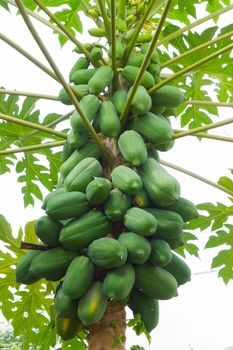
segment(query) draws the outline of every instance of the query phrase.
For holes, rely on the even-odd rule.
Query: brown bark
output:
[[[88,327],[89,333],[87,340],[88,340],[88,349],[91,350],[112,350],[110,349],[119,350],[125,350],[125,339],[126,323],[125,319],[126,317],[125,306],[115,302],[109,302],[108,308],[105,314],[101,320],[97,323]],[[122,340],[122,344],[112,348],[113,343],[117,338]]]

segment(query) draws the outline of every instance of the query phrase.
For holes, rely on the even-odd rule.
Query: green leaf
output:
[[[213,259],[211,267],[213,268],[220,267],[221,267],[219,273],[219,277],[221,277],[226,284],[231,280],[233,279],[233,250],[231,246],[231,249],[225,250],[220,251],[217,256]]]
[[[138,336],[142,334],[144,334],[146,337],[149,344],[151,341],[151,337],[149,333],[145,327],[144,323],[141,321],[141,317],[140,314],[136,314],[133,319],[131,319],[127,322],[127,326],[132,328]]]
[[[1,6],[8,11],[10,11],[8,4],[6,0],[0,0],[0,6]]]
[[[218,202],[215,206],[213,203],[205,203],[197,205],[197,209],[207,211],[209,215],[208,216],[202,215],[201,215],[197,218],[193,219],[190,223],[188,223],[186,228],[189,229],[193,230],[198,228],[202,231],[211,226],[211,230],[213,231],[218,229],[222,227],[224,223],[228,220],[229,217],[233,215],[233,206],[226,206],[225,204],[219,203]]]
[[[199,252],[198,254],[199,249],[198,246],[193,243],[188,242],[191,241],[198,240],[198,238],[194,235],[189,232],[184,232],[184,239],[185,243],[184,246],[177,248],[176,251],[179,254],[184,257],[186,256],[186,253],[188,253],[193,256],[198,257],[199,257]]]
[[[205,248],[214,248],[223,245],[231,245],[229,246],[233,247],[233,226],[228,224],[224,225],[229,229],[229,233],[224,230],[220,230],[216,232],[215,231],[215,235],[210,236],[207,243],[206,244]]]

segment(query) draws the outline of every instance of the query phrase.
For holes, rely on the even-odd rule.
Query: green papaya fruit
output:
[[[156,115],[150,112],[148,112],[143,115],[133,120],[130,125],[131,129],[132,129],[136,131],[143,136],[144,139],[149,141],[153,143],[155,148],[159,147],[161,145],[170,141],[172,141],[173,131],[170,125],[165,121]]]
[[[128,254],[127,260],[129,263],[136,264],[144,264],[148,259],[150,255],[151,251],[151,247],[149,241],[144,237],[132,232],[122,232],[118,238],[118,240],[120,244],[126,247]]]
[[[163,267],[165,266],[171,261],[172,257],[172,253],[171,249],[169,245],[165,240],[157,239],[154,239],[150,240],[151,249],[151,253],[149,259],[149,260],[153,265]]]
[[[97,266],[104,269],[110,269],[121,266],[126,262],[127,256],[127,249],[123,246],[114,238],[104,237],[105,238],[100,238],[93,241],[88,247],[87,254],[91,261]]]
[[[56,330],[58,335],[65,341],[66,341],[75,337],[80,331],[83,327],[83,326],[80,320],[76,317],[72,318],[68,318],[56,317]]]
[[[138,168],[138,171],[141,178],[144,186],[146,190],[152,201],[156,204],[163,206],[167,206],[171,205],[177,201],[180,196],[180,186],[177,180],[172,176],[154,159],[148,158],[145,163]]]
[[[102,175],[102,167],[100,163],[94,158],[93,157],[89,157],[80,161],[71,171],[67,176],[64,181],[64,186],[66,190],[70,192],[72,191],[76,191],[85,192],[86,188],[89,183],[93,178],[94,177],[98,177]]]
[[[35,257],[33,259],[29,270],[36,276],[40,278],[46,278],[47,280],[56,281],[62,278],[65,274],[68,267],[73,259],[77,256],[76,252],[67,251],[60,247],[56,247],[58,248],[53,248],[43,252]]]
[[[133,289],[130,294],[129,304],[128,302],[129,307],[133,312],[133,313],[135,317],[138,313],[140,315],[141,319],[141,320],[144,324],[148,332],[150,332],[158,325],[159,319],[159,305],[158,300],[150,297],[139,291],[135,289]]]
[[[104,29],[102,28],[92,28],[88,30],[89,34],[94,37],[102,37],[106,36],[106,33]]]
[[[116,40],[116,59],[118,60],[123,58],[124,52],[124,47],[123,43],[119,40]],[[112,46],[110,45],[108,53],[109,57],[112,58]]]
[[[68,250],[72,250],[76,251],[85,248],[93,241],[97,239],[105,236],[112,231],[112,227],[111,223],[102,212],[96,210],[94,211],[90,211],[79,218],[73,220],[66,224],[61,231],[60,236],[60,241],[64,248]]]
[[[190,201],[182,197],[180,197],[175,203],[165,209],[167,209],[175,212],[181,216],[184,222],[187,222],[195,218],[199,217],[199,214],[197,209],[195,205]]]
[[[118,140],[118,145],[121,153],[124,159],[129,162],[135,166],[138,166],[142,164],[146,161],[147,157],[147,149],[143,139],[140,134],[133,130],[128,130],[121,134],[121,135]]]
[[[79,256],[74,259],[69,266],[63,281],[62,288],[64,294],[71,299],[77,299],[83,296],[86,292],[90,286],[94,277],[95,270],[93,265],[89,258],[85,256]]]
[[[164,269],[174,276],[175,280],[176,279],[178,286],[179,286],[186,283],[191,280],[191,271],[189,267],[185,262],[183,259],[182,259],[177,255],[173,253],[172,254],[172,258],[170,262],[165,266],[164,265]]]
[[[43,204],[41,208],[45,210],[46,210],[46,207],[49,200],[56,196],[65,192],[64,188],[58,188],[60,189],[56,189],[48,194],[44,199]]]
[[[127,100],[127,91],[120,89],[121,90],[117,90],[113,95],[113,97],[112,99],[118,114],[121,115],[125,107]]]
[[[104,212],[108,219],[114,222],[119,221],[122,219],[126,211],[130,207],[131,203],[130,198],[123,193],[118,189],[113,189],[110,193],[107,200],[106,201],[103,208]]]
[[[116,138],[119,134],[121,130],[121,124],[116,109],[114,105],[111,101],[105,101],[101,103],[99,111],[99,115],[100,129],[103,134],[108,137],[112,138]]]
[[[72,153],[70,157],[61,165],[60,170],[61,175],[65,178],[77,164],[81,161],[86,158],[92,157],[98,159],[100,158],[100,150],[96,143],[92,142],[88,142],[85,144],[80,148]]]
[[[80,319],[85,326],[97,323],[103,316],[107,308],[107,298],[104,296],[103,291],[103,286],[102,282],[98,281],[92,283],[92,284],[88,290],[82,297],[80,300],[78,307],[78,315]]]
[[[154,266],[148,263],[140,265],[135,265],[135,283],[134,287],[148,296],[154,299],[166,300],[178,295],[177,290],[178,285],[176,279],[167,271],[163,268]]]
[[[101,59],[102,59],[103,56],[103,52],[101,48],[99,47],[93,47],[90,53],[91,57],[93,61],[97,61]]]
[[[100,102],[96,96],[90,94],[83,97],[80,102],[80,106],[83,112],[91,123],[98,110],[100,105]],[[82,119],[79,113],[75,110],[71,116],[70,123],[72,128],[74,132],[78,132],[78,133],[82,132],[86,132],[87,129],[85,124]]]
[[[49,200],[46,207],[46,212],[48,216],[55,220],[62,220],[81,216],[83,214],[88,211],[89,207],[89,203],[88,202],[87,197],[84,193],[75,191],[71,192],[65,193],[63,193]]]
[[[150,203],[150,199],[148,194],[147,193],[144,188],[142,188],[134,195],[133,199],[133,203],[136,207],[143,208],[148,207]]]
[[[87,69],[80,69],[74,72],[72,76],[70,78],[71,82],[75,84],[75,85],[88,84],[88,83],[92,76],[96,73],[97,69],[98,68],[91,68]]]
[[[71,155],[74,151],[74,149],[68,141],[65,141],[61,154],[61,163],[64,163]]]
[[[178,88],[175,86],[167,85],[160,88],[151,94],[152,102],[153,105],[161,105],[167,107],[177,107],[181,104],[186,100],[186,98],[182,91]]]
[[[133,53],[129,56],[128,62],[127,60],[127,65],[132,66],[141,67],[142,64],[145,57],[145,55],[141,53],[137,52]]]
[[[75,132],[71,129],[68,135],[67,139],[68,141],[74,149],[77,149],[82,146],[87,142],[88,138],[88,133],[86,131],[80,132]]]
[[[89,183],[86,189],[86,195],[89,202],[93,205],[99,205],[105,202],[111,190],[111,182],[105,178],[97,177]]]
[[[114,73],[111,67],[109,66],[101,66],[95,73],[88,82],[88,87],[91,94],[97,95],[101,93],[111,82],[114,76]]]
[[[135,114],[140,115],[141,115],[149,111],[152,105],[152,101],[150,96],[145,88],[145,87],[140,85],[137,89],[132,102],[131,104],[130,111]],[[132,91],[132,87],[131,87],[128,92],[128,99]]]
[[[75,63],[71,69],[69,75],[70,81],[72,76],[77,70],[83,69],[87,69],[89,65],[89,62],[87,58],[85,57],[80,57]]]
[[[127,194],[131,195],[136,194],[138,190],[142,189],[142,182],[140,176],[132,169],[126,166],[121,165],[113,169],[111,176],[113,184],[119,189]]]
[[[56,294],[55,298],[54,303],[56,314],[59,317],[68,318],[72,318],[76,317],[77,311],[76,311],[78,304],[77,300],[70,299],[70,298],[63,293],[63,288],[61,287]]]
[[[88,85],[86,84],[82,84],[80,85],[76,85],[70,86],[78,101],[83,97],[89,94]],[[58,99],[63,103],[67,105],[72,105],[73,103],[70,98],[68,94],[64,88],[62,88],[59,93]]]
[[[127,263],[123,265],[108,272],[104,279],[103,284],[103,293],[108,299],[112,300],[119,301],[126,298],[130,293],[133,287],[135,280],[135,273],[134,269],[132,265]]]
[[[133,85],[139,72],[140,68],[141,67],[137,67],[128,65],[126,66],[125,66],[122,72],[123,77],[128,81],[130,85]],[[146,88],[147,89],[149,89],[155,85],[154,79],[152,75],[149,72],[145,71],[144,73],[140,84]]]
[[[44,243],[51,247],[55,247],[59,245],[59,235],[63,225],[57,221],[54,220],[48,216],[43,216],[36,220],[36,221],[34,226],[36,234],[41,240]]]
[[[127,210],[124,216],[124,224],[129,230],[144,236],[149,236],[154,234],[156,230],[157,226],[157,222],[154,216],[141,208],[134,207]]]
[[[28,251],[21,259],[18,264],[17,264],[15,273],[16,275],[16,282],[28,285],[32,284],[36,282],[41,278],[33,274],[30,270],[31,263],[33,259],[37,256],[43,252],[40,250],[31,250],[33,251]]]

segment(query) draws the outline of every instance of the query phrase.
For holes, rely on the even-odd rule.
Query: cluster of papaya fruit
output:
[[[111,84],[115,74],[110,65],[104,65],[97,68],[89,68],[89,61],[83,57],[79,58],[70,73],[71,86],[76,95],[82,109],[103,142],[111,140],[114,145],[115,163],[109,167],[102,159],[99,147],[93,140],[78,112],[74,111],[70,119],[71,129],[63,149],[59,183],[56,189],[45,197],[42,208],[47,213],[35,222],[35,232],[47,250],[34,250],[27,252],[16,268],[16,278],[19,283],[31,284],[42,278],[53,281],[62,280],[57,289],[55,296],[55,308],[57,316],[57,332],[65,340],[74,337],[81,329],[97,322],[104,316],[109,300],[118,302],[129,306],[134,314],[140,314],[146,328],[150,332],[158,324],[158,300],[169,299],[177,295],[178,286],[190,280],[190,269],[182,259],[171,251],[184,244],[183,230],[186,222],[198,216],[195,206],[187,199],[180,197],[180,186],[176,179],[165,170],[160,163],[158,151],[168,151],[173,145],[173,131],[168,116],[185,98],[182,92],[174,86],[166,86],[149,95],[148,91],[159,79],[159,57],[156,50],[137,90],[132,102],[126,124],[123,131],[120,118],[145,55],[148,45],[143,45],[131,55],[125,67],[119,70],[118,87],[112,94]],[[103,57],[100,48],[92,47],[89,52],[97,61]],[[59,97],[66,104],[72,103],[65,91],[61,90]],[[117,42],[117,59],[121,60],[125,48]],[[108,56],[111,58],[111,47]]]

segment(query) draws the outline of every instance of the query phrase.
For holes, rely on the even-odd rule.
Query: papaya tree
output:
[[[25,224],[15,237],[6,219],[1,215],[0,237],[2,245],[0,272],[2,276],[0,297],[2,313],[12,324],[15,336],[19,336],[23,349],[49,349],[59,343],[62,349],[125,349],[127,327],[132,327],[137,334],[145,333],[149,341],[151,331],[157,326],[159,319],[159,301],[177,296],[177,288],[190,280],[191,272],[184,259],[185,254],[198,255],[198,247],[193,243],[197,238],[191,230],[202,231],[210,227],[212,232],[205,248],[220,247],[218,255],[213,258],[212,267],[219,267],[219,275],[227,284],[232,277],[232,226],[228,221],[233,213],[233,206],[220,203],[201,203],[196,206],[187,198],[181,197],[181,186],[169,168],[190,176],[225,193],[233,201],[233,179],[224,175],[216,183],[176,164],[163,160],[163,153],[172,149],[177,139],[186,137],[204,139],[232,142],[232,138],[209,133],[209,130],[230,124],[233,118],[218,120],[220,107],[232,107],[233,83],[232,47],[233,25],[220,25],[219,20],[233,8],[229,0],[214,2],[195,0],[187,2],[176,0],[94,0],[0,0],[1,10],[20,15],[47,62],[46,65],[11,39],[6,33],[0,33],[1,45],[6,44],[21,54],[58,84],[57,96],[0,88],[0,174],[16,171],[20,183],[25,207],[40,201],[45,215]],[[46,42],[41,37],[35,26],[36,20],[50,29],[62,47],[71,44],[74,60],[67,77],[62,73]],[[47,99],[64,107],[67,112],[63,115],[52,111],[44,117],[37,105]],[[88,22],[89,39],[87,43],[82,34]],[[126,319],[126,307],[132,310],[134,319]],[[200,9],[206,14],[200,17],[196,12]],[[227,244],[228,249],[220,249]]]

